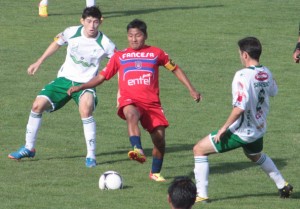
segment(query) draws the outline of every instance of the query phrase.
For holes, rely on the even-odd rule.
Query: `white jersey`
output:
[[[97,75],[100,63],[105,57],[109,58],[113,55],[115,48],[115,44],[105,35],[99,31],[97,37],[93,38],[88,38],[84,36],[83,31],[83,26],[73,26],[66,29],[61,33],[57,37],[57,44],[62,45],[68,45],[66,58],[58,73],[57,77],[64,77],[75,82],[83,83],[87,82]]]
[[[250,67],[242,69],[236,72],[233,80],[232,85],[233,106],[238,107],[244,110],[244,112],[239,119],[234,122],[229,128],[231,132],[239,136],[243,140],[248,143],[252,142],[259,138],[263,137],[266,131],[267,126],[266,121],[269,110],[269,97],[277,94],[278,89],[275,81],[269,69],[263,66],[250,66]]]

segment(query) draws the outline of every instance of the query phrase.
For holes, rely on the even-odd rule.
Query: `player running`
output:
[[[80,86],[71,87],[68,92],[70,95],[87,88],[93,88],[107,80],[111,79],[116,74],[118,74],[119,95],[118,100],[118,116],[127,121],[129,139],[133,148],[128,154],[129,158],[142,163],[146,161],[141,142],[141,132],[138,125],[139,121],[144,129],[148,131],[152,139],[154,146],[152,152],[153,159],[152,166],[149,176],[153,181],[166,181],[160,174],[165,152],[165,129],[169,124],[164,114],[159,97],[159,66],[163,66],[174,74],[188,89],[193,99],[197,102],[201,101],[201,96],[192,85],[182,69],[171,60],[166,52],[159,48],[153,46],[149,46],[145,44],[147,37],[147,26],[143,21],[136,19],[128,24],[127,29],[127,35],[129,47],[121,51],[117,51],[108,63],[105,69],[96,77],[89,82]]]
[[[35,147],[38,131],[41,125],[43,111],[53,112],[61,108],[72,99],[76,102],[79,107],[79,111],[83,125],[84,134],[87,148],[86,167],[96,167],[96,125],[92,114],[97,103],[97,98],[95,93],[95,89],[90,88],[80,91],[69,96],[66,91],[72,86],[80,85],[87,82],[97,75],[101,60],[112,57],[115,49],[115,45],[108,37],[98,30],[103,19],[102,14],[98,7],[88,7],[83,10],[81,21],[82,25],[70,27],[66,29],[58,35],[39,59],[29,67],[27,71],[29,75],[34,75],[44,61],[53,54],[63,45],[67,45],[67,51],[66,58],[58,73],[57,78],[44,87],[40,92],[33,103],[27,126],[26,135],[26,144],[17,151],[9,154],[8,158],[20,160],[25,157],[35,157]]]

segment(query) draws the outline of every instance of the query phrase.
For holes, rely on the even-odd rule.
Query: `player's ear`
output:
[[[102,17],[101,16],[99,23],[100,26],[103,22],[104,18]]]
[[[84,19],[82,18],[81,17],[80,22],[83,26],[84,24]]]
[[[246,58],[248,57],[248,53],[245,51],[243,51],[239,50],[241,57],[245,59]]]
[[[247,59],[250,57],[248,53],[246,52],[244,52],[244,58]]]
[[[171,199],[169,195],[168,193],[167,198],[168,203],[172,204],[171,203]]]

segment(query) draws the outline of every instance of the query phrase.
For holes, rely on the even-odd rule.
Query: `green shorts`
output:
[[[59,77],[54,80],[48,84],[39,92],[38,97],[45,97],[50,103],[52,107],[51,109],[46,111],[52,112],[57,110],[61,108],[68,102],[72,99],[76,102],[77,106],[79,103],[80,98],[85,92],[89,92],[93,94],[94,98],[94,110],[98,102],[98,100],[96,94],[96,90],[94,89],[88,89],[84,90],[74,93],[70,96],[67,94],[67,90],[71,87],[74,86],[78,86],[82,84],[83,83],[80,83],[74,82],[63,77]]]
[[[210,135],[209,137],[217,152],[221,153],[225,152],[238,148],[242,147],[243,148],[245,153],[250,154],[248,155],[259,153],[262,151],[263,147],[263,137],[258,139],[255,141],[251,143],[248,143],[244,141],[238,136],[234,134],[228,129],[222,137],[218,143],[214,142],[213,138],[217,133],[219,131],[213,131]]]

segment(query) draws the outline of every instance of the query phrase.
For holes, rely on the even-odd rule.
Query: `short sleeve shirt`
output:
[[[58,73],[57,77],[64,77],[72,81],[80,83],[85,83],[92,79],[93,77],[97,75],[100,63],[104,58],[110,58],[114,53],[115,48],[115,44],[105,35],[99,31],[97,37],[93,38],[88,38],[84,36],[83,31],[83,26],[73,26],[66,29],[58,35],[56,40],[57,44],[62,45],[67,45],[67,54],[65,60]]]
[[[119,85],[120,97],[124,97],[129,99],[133,99],[137,101],[149,104],[154,103],[160,103],[159,92],[159,66],[163,66],[169,70],[173,70],[176,69],[177,65],[173,63],[169,56],[166,52],[159,48],[151,46],[144,46],[142,49],[136,50],[129,48],[121,51],[117,51],[108,63],[105,69],[100,73],[108,80],[116,74],[118,73],[118,79]]]
[[[242,69],[236,72],[232,84],[232,94],[233,98],[232,102],[233,106],[238,107],[244,110],[243,115],[229,127],[230,131],[239,136],[243,140],[249,143],[254,141],[264,135],[266,131],[267,125],[266,121],[269,110],[269,100],[270,96],[275,96],[277,93],[277,86],[272,74],[268,68],[264,66],[253,66],[246,68]]]

